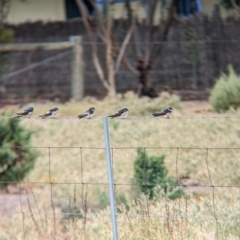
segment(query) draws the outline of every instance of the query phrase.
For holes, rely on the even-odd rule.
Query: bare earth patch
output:
[[[184,113],[189,114],[206,114],[214,112],[212,110],[212,108],[208,101],[185,101],[181,103],[183,108]]]
[[[0,193],[0,215],[3,217],[9,218],[10,217],[14,214],[19,213],[21,213],[21,209],[20,198],[19,194],[13,194],[11,193],[7,194],[2,193],[1,195]],[[27,196],[22,194],[21,195],[21,202],[23,206],[27,206]]]

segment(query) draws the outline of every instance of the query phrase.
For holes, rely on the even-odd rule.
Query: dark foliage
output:
[[[31,140],[31,136],[33,132],[27,129],[21,125],[19,119],[1,119],[0,124],[0,184],[0,188],[4,188],[11,184],[15,184],[19,181],[23,179],[30,170],[33,169],[37,155],[37,153],[33,148],[29,148]]]
[[[134,181],[138,184],[140,191],[146,195],[148,195],[149,199],[153,199],[161,190],[165,194],[170,193],[169,198],[172,199],[183,196],[183,191],[176,190],[177,182],[175,178],[168,176],[168,171],[165,165],[164,161],[165,155],[157,156],[148,156],[144,148],[138,148],[137,152],[137,156],[134,163]],[[173,192],[178,191],[177,194]]]

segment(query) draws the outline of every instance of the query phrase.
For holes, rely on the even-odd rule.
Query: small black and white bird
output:
[[[168,108],[159,113],[153,113],[153,116],[156,117],[161,117],[170,118],[168,117],[172,114],[173,108],[171,107]]]
[[[78,116],[79,119],[85,118],[90,119],[92,118],[95,112],[95,109],[96,108],[92,107],[90,108],[85,112],[83,114],[79,115]]]
[[[111,119],[115,118],[119,118],[123,119],[127,117],[128,113],[128,109],[126,108],[124,108],[120,110],[116,113],[112,115],[107,116],[111,118]]]
[[[13,118],[29,117],[27,118],[29,118],[32,114],[34,110],[34,108],[33,107],[29,107],[29,108],[23,110],[22,112],[16,114],[18,115]]]
[[[44,119],[48,117],[56,117],[58,113],[58,108],[55,108],[51,109],[44,114],[39,116],[40,118]]]

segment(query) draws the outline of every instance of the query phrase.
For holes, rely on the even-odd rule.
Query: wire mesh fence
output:
[[[148,72],[148,77],[156,90],[161,90],[166,87],[170,89],[198,89],[200,90],[212,87],[219,76],[222,72],[227,73],[227,68],[228,64],[232,64],[237,72],[239,72],[238,61],[239,41],[234,39],[218,40],[197,40],[182,41],[154,42],[147,44],[143,42],[138,43],[144,57],[148,47],[158,44],[163,46],[161,54],[155,59],[155,63]],[[2,85],[5,89],[5,98],[41,98],[58,97],[65,100],[71,98],[71,77],[72,73],[71,62],[72,64],[71,50],[62,50],[46,51],[41,48],[36,50],[27,52],[17,51],[8,54],[7,58],[6,67],[2,80]],[[107,93],[100,80],[93,62],[91,44],[83,40],[81,44],[82,50],[82,62],[84,67],[80,73],[84,82],[84,95],[104,96]],[[118,92],[122,93],[130,90],[136,91],[139,83],[139,74],[130,72],[123,64],[115,75],[116,87]],[[137,43],[130,42],[126,49],[125,57],[135,70],[137,70],[138,58],[135,49]],[[105,44],[97,43],[97,48],[99,59],[105,75],[107,75],[105,53]]]
[[[227,128],[231,125],[237,124],[238,119],[229,116],[220,119],[207,117],[203,118],[167,119],[145,119],[145,122],[131,119],[109,121],[109,129],[110,133],[112,169],[116,208],[117,213],[115,217],[118,224],[119,239],[134,239],[134,232],[145,238],[150,239],[169,237],[173,239],[199,239],[203,236],[207,236],[212,239],[223,239],[230,236],[234,237],[238,234],[239,214],[239,187],[238,167],[240,148],[234,144],[229,143],[225,146],[220,146],[223,142],[228,143],[228,139],[221,139],[220,143],[213,140],[210,146],[211,132],[219,128],[219,121],[223,121]],[[108,189],[109,184],[103,137],[96,128],[100,128],[102,117],[93,121],[74,121],[70,119],[44,120],[36,119],[22,120],[28,122],[37,122],[41,124],[58,124],[55,122],[70,124],[74,129],[80,128],[78,135],[83,141],[91,143],[96,136],[102,144],[97,146],[64,146],[65,136],[57,141],[64,141],[60,145],[56,142],[45,146],[32,147],[40,153],[36,167],[39,173],[28,175],[25,179],[12,182],[5,181],[0,184],[17,184],[16,196],[17,200],[10,208],[6,209],[3,215],[14,216],[15,220],[21,223],[21,232],[17,239],[45,238],[50,239],[94,239],[98,236],[103,239],[110,239],[112,235],[111,216]],[[164,162],[169,173],[176,181],[172,187],[176,194],[181,190],[184,194],[171,198],[171,192],[164,191],[166,185],[165,181],[154,182],[150,175],[151,169],[150,157],[165,155]],[[209,137],[208,146],[200,136],[193,137],[197,143],[192,146],[188,136],[197,134],[192,131],[197,122],[209,122],[202,131],[206,131]],[[145,152],[141,167],[143,174],[143,178],[140,182],[133,179],[136,172],[136,159],[139,147]],[[166,137],[177,138],[170,129],[174,124],[178,124],[179,132],[179,139],[178,146],[172,146],[168,144]],[[151,141],[151,136],[163,137],[161,146]],[[144,189],[154,189],[156,195],[151,199]],[[19,171],[21,162],[18,161],[16,175],[22,175]],[[136,138],[137,146],[132,145],[132,138]],[[88,131],[96,131],[95,135],[88,135]],[[185,135],[181,130],[189,131],[189,135]],[[154,130],[150,132],[145,131],[154,126]],[[230,134],[235,135],[235,127]],[[168,129],[164,134],[162,128]],[[67,138],[71,138],[72,131]],[[137,135],[141,131],[143,135]],[[141,229],[140,234],[137,229]]]

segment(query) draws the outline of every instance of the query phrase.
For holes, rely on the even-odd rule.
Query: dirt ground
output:
[[[212,108],[208,101],[184,101],[180,104],[182,104],[183,110],[184,113],[195,114],[203,114],[212,113]]]

